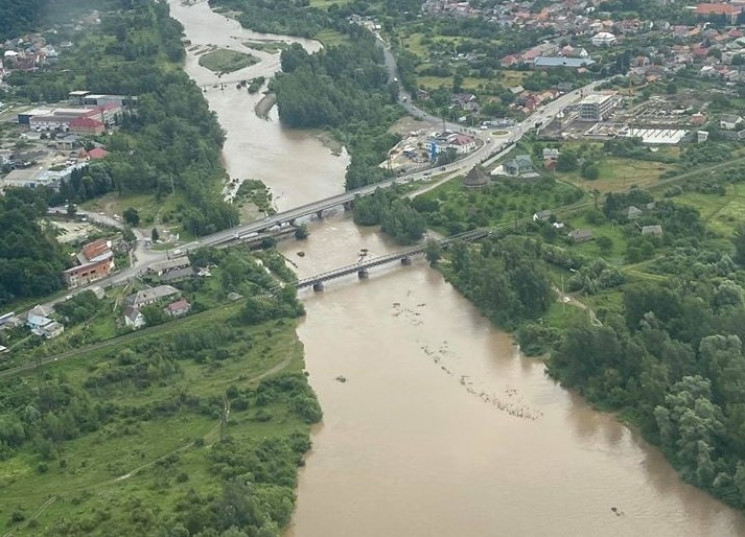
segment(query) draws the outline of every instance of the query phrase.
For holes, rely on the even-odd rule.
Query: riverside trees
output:
[[[382,51],[376,47],[374,37],[364,29],[351,25],[348,30],[353,38],[349,44],[327,47],[314,54],[308,54],[299,44],[294,44],[282,52],[281,59],[283,71],[271,84],[277,95],[277,102],[280,119],[289,126],[329,128],[347,147],[352,155],[346,178],[347,190],[382,180],[387,173],[377,165],[384,160],[388,149],[399,140],[386,130],[400,113],[396,106],[396,97],[388,85],[388,76],[384,66]]]

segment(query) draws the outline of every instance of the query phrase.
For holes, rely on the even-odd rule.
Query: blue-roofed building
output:
[[[582,58],[558,56],[541,56],[536,57],[533,64],[535,68],[563,68],[561,67],[576,69],[589,66],[595,63],[593,59],[588,57]]]

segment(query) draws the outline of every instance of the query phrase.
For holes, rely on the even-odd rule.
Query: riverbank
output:
[[[276,95],[273,93],[269,93],[264,95],[254,108],[254,111],[257,116],[263,119],[267,119],[271,110],[275,106],[277,99]]]

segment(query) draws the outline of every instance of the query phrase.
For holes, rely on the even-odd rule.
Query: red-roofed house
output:
[[[502,67],[507,68],[511,67],[518,64],[520,62],[519,58],[513,55],[506,55],[500,62]]]
[[[81,117],[73,120],[69,123],[70,131],[77,134],[99,135],[104,132],[105,126],[103,123],[95,119],[88,117]]]
[[[82,253],[86,260],[90,261],[94,258],[106,253],[110,251],[111,247],[110,241],[103,239],[98,239],[98,240],[85,244],[82,248]]]
[[[170,304],[165,308],[165,312],[172,317],[177,317],[185,315],[190,311],[191,306],[188,301],[183,299],[178,301],[177,301]]]
[[[739,15],[742,11],[743,7],[729,4],[707,3],[703,3],[696,6],[696,15],[703,17],[711,17],[724,16],[729,24],[735,24]]]
[[[96,147],[86,152],[88,159],[93,160],[101,159],[107,156],[109,152],[100,147]]]

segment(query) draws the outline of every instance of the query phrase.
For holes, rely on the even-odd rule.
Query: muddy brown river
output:
[[[323,293],[301,292],[308,313],[297,330],[305,346],[307,369],[324,411],[324,421],[313,431],[313,447],[300,474],[297,509],[287,537],[564,537],[745,537],[745,518],[697,489],[683,484],[661,454],[609,415],[596,412],[546,376],[542,362],[522,356],[509,337],[492,326],[434,270],[419,260],[409,267],[391,266],[371,270],[367,282],[351,276],[329,283]],[[225,158],[231,177],[261,179],[273,189],[280,209],[298,205],[341,192],[347,156],[335,157],[310,135],[281,128],[275,115],[268,121],[254,117],[253,107],[260,97],[236,90],[233,83],[223,90],[212,88],[217,76],[197,66],[195,53],[190,51],[186,71],[207,90],[206,97],[227,133]],[[363,248],[377,256],[397,249],[375,230],[358,228],[342,213],[311,224],[311,237],[305,242],[286,241],[279,247],[303,277],[357,261]],[[195,45],[217,44],[237,49],[246,39],[269,38],[241,29],[236,22],[211,12],[204,2],[187,7],[171,0],[172,14],[185,25],[187,36]],[[263,61],[237,74],[238,79],[271,74],[279,67],[277,55],[254,53]],[[270,36],[274,39],[298,41],[313,51],[317,42]]]

